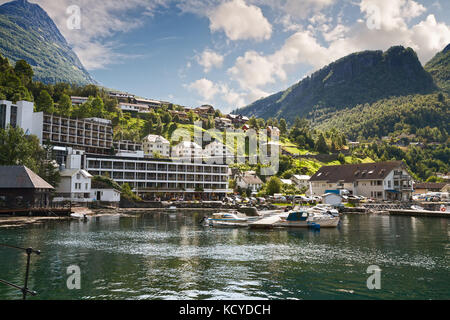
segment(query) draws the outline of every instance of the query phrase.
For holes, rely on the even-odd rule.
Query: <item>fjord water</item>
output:
[[[39,293],[34,299],[450,299],[449,234],[447,219],[366,215],[344,216],[340,228],[320,231],[292,230],[255,231],[244,229],[210,229],[197,225],[204,214],[180,213],[174,218],[162,212],[121,216],[106,216],[94,218],[87,222],[72,221],[49,223],[20,228],[0,229],[0,243],[27,247],[31,246],[42,251],[41,256],[33,256],[29,287]],[[23,283],[26,259],[24,254],[11,249],[0,248],[0,278],[19,284]],[[368,276],[366,269],[374,264],[381,268],[381,290],[369,290],[366,283]],[[72,265],[80,266],[81,273],[81,290],[67,289],[67,268]],[[0,284],[0,299],[21,299],[18,291]]]

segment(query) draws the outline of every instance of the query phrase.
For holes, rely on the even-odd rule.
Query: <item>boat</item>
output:
[[[237,212],[220,212],[218,213],[214,213],[211,218],[206,218],[208,217],[203,218],[202,224],[206,226],[239,226],[243,225],[244,226],[248,226],[249,218],[246,216]]]
[[[340,215],[338,210],[336,209],[335,209],[329,205],[323,204],[319,204],[307,210],[309,213],[322,214],[327,214],[331,215],[335,217],[339,217]]]
[[[209,222],[209,226],[215,227],[234,228],[239,227],[237,228],[248,227],[248,223],[238,222],[234,222],[218,221],[214,221],[214,220]]]
[[[75,219],[84,220],[84,221],[88,220],[88,216],[86,214],[80,213],[74,213],[70,214],[71,217]]]
[[[331,214],[326,214],[316,213],[309,211],[291,211],[287,216],[283,215],[280,215],[280,220],[274,223],[272,227],[278,227],[301,228],[328,228],[337,227],[341,218],[335,216]]]
[[[176,211],[177,209],[177,207],[175,206],[171,206],[166,210],[172,211]]]
[[[424,211],[426,210],[422,207],[417,205],[412,205],[411,208],[413,210],[420,211]]]

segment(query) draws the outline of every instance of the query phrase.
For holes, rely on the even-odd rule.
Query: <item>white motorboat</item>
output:
[[[335,217],[339,217],[340,215],[338,210],[328,205],[324,204],[319,204],[307,210],[308,212],[318,214],[322,214],[326,215],[327,214],[331,215]]]
[[[221,212],[217,213],[214,213],[211,218],[207,218],[205,217],[202,222],[203,225],[208,226],[242,226],[240,225],[247,226],[248,224],[249,218],[246,216],[242,214],[236,212],[232,213],[226,212]]]
[[[71,213],[70,216],[75,219],[86,220],[90,219],[89,218],[86,214],[80,213]]]
[[[328,214],[324,214],[316,213],[308,211],[292,211],[287,215],[280,215],[280,220],[274,223],[273,227],[303,228],[315,228],[313,227],[328,228],[337,227],[341,218]]]

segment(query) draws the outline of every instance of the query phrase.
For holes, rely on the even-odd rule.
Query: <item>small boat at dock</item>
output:
[[[335,216],[331,214],[319,214],[311,212],[305,211],[291,211],[287,217],[280,215],[280,221],[274,223],[274,227],[300,228],[318,228],[316,227],[325,228],[330,228],[337,227],[341,218]]]
[[[231,227],[240,227],[244,226],[244,227],[248,226],[248,222],[253,220],[245,215],[235,212],[220,212],[218,213],[214,213],[211,218],[204,218],[202,222],[203,226],[211,226],[218,227],[216,226]]]

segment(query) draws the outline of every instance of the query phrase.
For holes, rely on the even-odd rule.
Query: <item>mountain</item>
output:
[[[6,57],[12,62],[22,59],[28,62],[33,68],[35,76],[34,80],[50,83],[64,82],[80,84],[96,83],[86,70],[53,21],[43,9],[39,5],[30,3],[26,0],[18,0],[0,5],[0,54]]]
[[[430,73],[435,81],[439,87],[448,93],[450,93],[450,43],[444,50],[440,52],[431,60],[425,65],[425,69]]]
[[[367,51],[351,54],[334,62],[309,76],[285,91],[280,92],[266,98],[257,101],[248,106],[233,112],[249,116],[253,116],[265,118],[273,117],[289,119],[293,120],[296,116],[305,117],[315,120],[317,117],[346,108],[350,108],[360,104],[372,103],[385,98],[418,94],[426,94],[434,92],[437,88],[430,74],[424,70],[413,49],[400,46],[395,46],[385,52],[379,51]]]

